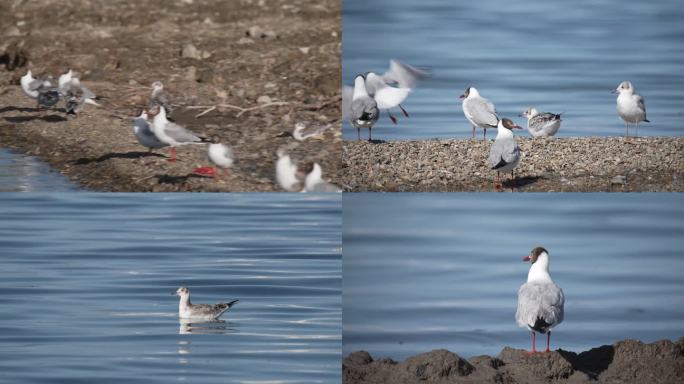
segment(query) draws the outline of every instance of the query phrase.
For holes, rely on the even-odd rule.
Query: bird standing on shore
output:
[[[371,131],[373,126],[377,121],[379,117],[379,111],[377,102],[371,97],[369,95],[366,88],[366,77],[363,75],[356,75],[355,82],[350,110],[350,122],[357,130],[358,141],[360,138],[360,128],[369,128],[369,133],[368,140],[371,141]]]
[[[224,313],[240,300],[234,300],[226,303],[208,304],[192,304],[190,300],[190,295],[188,287],[180,286],[173,294],[180,296],[179,307],[179,318],[201,320],[216,320]]]
[[[217,168],[221,169],[225,178],[229,177],[228,169],[232,167],[234,163],[234,157],[232,149],[226,145],[219,143],[213,143],[208,145],[208,157],[211,163],[215,165],[214,172],[214,179],[218,181],[218,172]]]
[[[532,137],[553,137],[559,129],[561,124],[561,114],[557,114],[546,112],[539,112],[535,107],[530,107],[518,116],[525,117],[528,121],[528,131]]]
[[[518,304],[515,318],[518,325],[531,331],[532,335],[532,353],[536,353],[536,332],[547,334],[547,346],[545,352],[549,352],[551,329],[563,322],[564,312],[564,294],[561,288],[552,281],[549,272],[549,253],[544,247],[535,247],[529,255],[524,257],[522,261],[531,262],[527,282],[520,287],[518,293]]]
[[[305,179],[305,192],[325,192],[329,193],[334,192],[342,192],[342,189],[337,186],[322,179],[322,168],[318,163],[314,163],[312,169],[307,175]]]
[[[155,135],[152,131],[148,119],[148,114],[144,109],[133,121],[133,127],[134,133],[139,143],[145,147],[148,148],[148,152],[152,153],[152,149],[162,148],[168,146],[168,144],[161,142]]]
[[[636,136],[638,136],[638,128],[640,122],[650,122],[646,117],[646,110],[643,97],[635,93],[635,90],[630,81],[622,81],[615,90],[612,91],[613,94],[619,94],[617,98],[617,110],[620,117],[625,123],[625,137],[629,136],[628,129],[630,123],[636,125]]]
[[[465,91],[459,98],[463,99],[462,108],[465,116],[472,125],[472,138],[475,138],[475,131],[477,127],[484,129],[484,133],[483,138],[486,139],[486,134],[487,128],[494,128],[498,126],[499,121],[494,104],[485,98],[481,97],[478,91],[475,87],[468,87]]]
[[[147,112],[154,117],[151,128],[158,140],[171,147],[171,155],[170,162],[176,162],[176,147],[189,144],[204,144],[212,142],[203,137],[197,135],[188,130],[184,127],[168,120],[166,116],[166,109],[162,106],[158,106]]]
[[[171,104],[170,99],[167,93],[164,89],[164,84],[160,81],[154,81],[151,86],[152,90],[148,107],[150,110],[157,107],[165,107],[167,116],[171,116],[173,112],[173,108]]]
[[[490,149],[489,161],[492,169],[497,171],[496,183],[496,187],[499,188],[500,172],[511,171],[511,180],[513,180],[513,174],[514,168],[518,165],[521,156],[521,152],[513,134],[512,129],[523,129],[509,119],[505,118],[498,122],[498,130],[496,138]]]

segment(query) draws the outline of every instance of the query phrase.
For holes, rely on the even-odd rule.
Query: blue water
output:
[[[639,135],[676,136],[684,135],[684,78],[680,75],[684,67],[684,8],[679,0],[639,1],[512,1],[492,0],[474,1],[422,0],[344,0],[343,5],[343,78],[345,84],[352,84],[355,74],[371,71],[383,73],[390,58],[396,58],[416,66],[432,68],[433,77],[414,90],[403,105],[412,116],[406,119],[397,108],[394,112],[401,121],[395,127],[384,114],[374,129],[374,138],[388,140],[471,137],[471,127],[463,115],[459,95],[469,86],[475,86],[483,96],[494,102],[501,117],[509,117],[521,125],[527,121],[516,116],[530,105],[542,111],[565,112],[558,136],[616,136],[624,134],[624,127],[615,110],[616,96],[608,93],[624,80],[630,80],[645,100],[650,123],[642,124]],[[344,139],[356,139],[356,130],[344,123]]]
[[[0,194],[0,308],[0,382],[60,383],[65,382],[103,383],[124,382],[147,383],[193,382],[198,383],[340,383],[341,313],[341,198],[337,196],[278,194],[82,194]],[[169,294],[182,284],[188,285],[194,303],[211,303],[234,299],[241,300],[223,316],[225,323],[183,324],[177,318],[178,298]]]
[[[466,357],[482,354],[498,354],[504,346],[530,349],[531,337],[527,330],[518,327],[514,319],[518,287],[526,281],[529,265],[521,260],[538,244],[549,249],[551,277],[566,292],[565,319],[552,333],[552,347],[578,351],[628,338],[649,342],[666,338],[675,339],[684,335],[684,194],[547,194],[502,195],[481,194],[344,194],[343,354],[365,349],[376,357],[387,356],[397,359],[438,348],[446,348]],[[538,345],[542,348],[546,338],[539,338]]]
[[[50,168],[50,166],[38,160],[34,157],[26,155],[4,148],[0,148],[0,192],[32,192],[49,191],[54,192],[75,191],[80,190],[79,186],[73,183],[66,177]]]

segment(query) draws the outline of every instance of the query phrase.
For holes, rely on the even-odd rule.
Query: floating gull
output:
[[[530,254],[522,259],[526,262],[531,262],[527,282],[520,287],[518,293],[518,304],[515,318],[518,325],[531,331],[532,335],[532,353],[536,353],[536,332],[547,333],[547,346],[545,352],[549,352],[551,329],[561,323],[564,317],[564,294],[561,288],[552,281],[549,272],[549,255],[547,250],[542,247],[535,247]]]
[[[303,141],[307,139],[321,135],[324,132],[333,126],[330,124],[323,126],[307,126],[305,123],[297,122],[294,129],[291,133],[286,131],[281,133],[276,137],[292,137],[298,141]]]
[[[351,123],[357,130],[358,141],[360,138],[360,128],[369,128],[369,142],[371,139],[371,130],[373,126],[377,121],[379,117],[379,111],[377,103],[374,99],[370,97],[367,91],[365,83],[366,79],[364,75],[357,75],[355,82],[350,110],[349,118]]]
[[[513,171],[520,161],[521,153],[513,134],[512,129],[523,129],[510,120],[505,118],[498,122],[498,130],[496,138],[490,149],[489,161],[492,169],[497,171],[496,183],[499,184],[499,176],[500,172],[511,171],[511,181],[513,178]]]
[[[304,187],[305,173],[299,170],[298,166],[293,162],[290,156],[286,153],[284,149],[278,149],[277,153],[278,159],[276,163],[276,179],[281,188],[289,192],[301,192]]]
[[[551,137],[556,134],[561,124],[561,114],[557,114],[546,112],[539,113],[535,107],[530,107],[518,116],[527,118],[528,122],[528,130],[531,136],[536,137]]]
[[[173,107],[171,106],[170,99],[168,96],[166,91],[164,91],[164,84],[160,81],[154,81],[151,86],[152,90],[149,105],[149,109],[152,109],[156,107],[164,107],[166,110],[169,117],[173,111]]]
[[[168,161],[175,162],[176,160],[176,147],[189,144],[203,144],[208,143],[211,141],[199,136],[189,131],[182,126],[168,120],[166,116],[166,111],[164,107],[157,106],[148,113],[154,116],[151,128],[157,139],[171,147],[171,159]]]
[[[227,303],[207,304],[192,304],[190,300],[190,293],[188,287],[181,286],[173,294],[180,296],[179,309],[179,317],[185,319],[210,320],[218,319],[221,315],[233,306],[233,305],[240,300],[234,300]]]
[[[475,138],[475,131],[477,127],[484,129],[484,138],[486,138],[486,132],[487,128],[493,128],[498,126],[499,119],[496,113],[495,106],[488,100],[480,96],[478,90],[474,87],[468,87],[460,97],[463,101],[462,105],[463,111],[465,116],[472,125],[472,137]]]
[[[160,141],[152,131],[148,120],[148,116],[147,112],[143,110],[139,116],[134,119],[133,124],[133,129],[137,139],[140,144],[147,148],[150,153],[152,149],[167,147],[169,145]]]
[[[635,93],[635,90],[630,81],[622,81],[619,85],[612,93],[620,95],[617,98],[617,110],[620,117],[625,123],[625,136],[628,136],[628,128],[630,123],[635,124],[636,126],[636,134],[638,137],[638,128],[640,122],[650,122],[646,117],[646,110],[643,97]]]
[[[313,168],[310,173],[306,176],[305,183],[305,192],[342,192],[341,188],[322,179],[322,169],[318,163],[314,163]]]
[[[223,170],[224,177],[229,177],[228,168],[233,167],[234,161],[234,157],[233,152],[231,148],[223,144],[219,143],[213,143],[208,145],[208,157],[211,163],[217,167]],[[218,180],[218,172],[215,167],[214,172],[214,178]]]

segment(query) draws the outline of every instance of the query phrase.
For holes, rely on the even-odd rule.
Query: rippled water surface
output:
[[[550,251],[550,271],[554,280],[566,292],[565,319],[553,332],[552,347],[578,351],[628,338],[650,341],[684,336],[684,239],[684,196],[680,194],[557,194],[497,195],[481,194],[345,194],[344,202],[343,354],[365,349],[376,357],[389,356],[397,359],[438,348],[446,348],[464,356],[499,353],[504,346],[530,349],[530,337],[528,331],[518,327],[514,320],[519,286],[526,281],[529,265],[521,260],[534,246],[543,245]],[[541,348],[546,339],[538,338]]]
[[[382,73],[387,67],[389,58],[396,58],[417,66],[431,68],[433,77],[412,93],[404,104],[411,117],[405,119],[397,108],[394,112],[401,120],[395,127],[384,114],[374,130],[374,138],[385,140],[470,137],[471,129],[463,114],[459,96],[467,86],[476,86],[482,95],[494,102],[501,117],[511,117],[522,126],[525,121],[516,115],[529,106],[556,113],[565,112],[559,136],[614,136],[624,134],[624,127],[615,110],[615,96],[608,93],[624,80],[630,80],[645,99],[649,122],[640,127],[640,135],[684,135],[684,78],[681,74],[684,64],[684,8],[678,0],[644,1],[513,1],[491,0],[475,1],[349,0],[343,2],[343,77],[345,84],[352,84],[355,74],[371,71]],[[345,139],[356,139],[356,130],[345,123],[344,135]]]
[[[341,197],[280,194],[0,194],[0,219],[0,305],[4,311],[0,321],[0,382],[70,382],[107,383],[111,382],[160,383],[178,382],[211,383],[339,383],[341,336]],[[222,317],[223,323],[190,324],[178,322],[178,298],[169,294],[181,284],[188,285],[194,303],[212,303],[234,299],[241,300]]]
[[[34,157],[26,155],[4,148],[0,148],[0,192],[10,192],[63,191],[74,191],[79,190],[78,186],[74,184],[67,178],[63,175],[51,169],[49,165],[40,161]]]

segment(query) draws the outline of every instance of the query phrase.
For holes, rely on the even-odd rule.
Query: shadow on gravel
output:
[[[512,180],[507,180],[502,183],[504,187],[511,188],[521,188],[534,183],[543,177],[535,176],[525,176],[523,177],[517,177]]]
[[[182,184],[186,182],[192,178],[203,179],[209,179],[213,177],[207,176],[191,173],[183,176],[173,176],[165,174],[159,174],[155,176],[160,184],[164,183],[169,184]]]
[[[46,122],[63,122],[68,120],[62,116],[56,115],[48,115],[46,116],[16,116],[4,117],[5,120],[12,123],[21,123],[36,120],[42,120]]]
[[[74,161],[73,164],[78,165],[84,165],[93,163],[97,163],[117,158],[126,159],[137,159],[145,157],[158,157],[165,158],[167,157],[159,153],[149,152],[145,152],[135,151],[133,152],[115,153],[111,153],[95,158],[80,158]]]
[[[597,379],[599,375],[607,369],[613,363],[615,352],[615,348],[611,345],[605,345],[578,354],[562,350],[557,350],[561,355],[572,364],[574,368],[588,375],[593,379]]]
[[[39,110],[38,108],[20,107],[11,106],[8,106],[0,108],[0,113],[11,112],[38,112]]]

